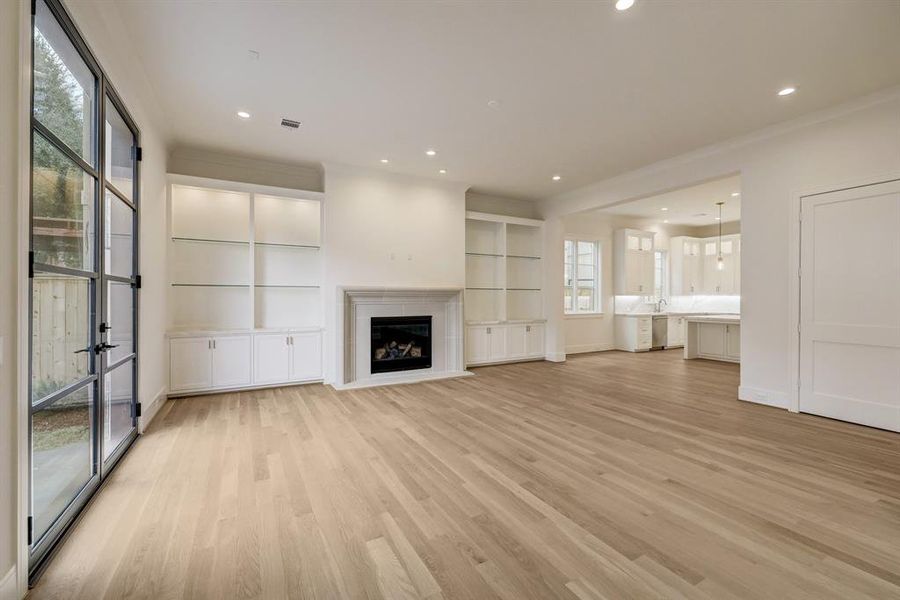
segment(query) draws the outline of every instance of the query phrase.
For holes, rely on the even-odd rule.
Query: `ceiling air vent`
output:
[[[281,126],[286,128],[290,130],[296,130],[300,127],[301,123],[299,121],[283,118],[281,122]]]

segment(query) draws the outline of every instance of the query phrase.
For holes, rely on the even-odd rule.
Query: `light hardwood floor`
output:
[[[900,435],[736,401],[738,366],[682,358],[679,350],[638,355],[612,352],[571,357],[565,364],[535,363],[480,368],[473,378],[338,393],[321,385],[171,400],[101,491],[37,587],[32,598],[457,598],[518,600],[528,598],[900,598]]]

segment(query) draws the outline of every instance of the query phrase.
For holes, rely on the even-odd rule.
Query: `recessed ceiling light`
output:
[[[380,161],[382,164],[386,164],[389,163],[389,159],[385,158],[380,159]]]
[[[633,6],[635,0],[617,0],[615,4],[616,9],[620,11],[625,11]]]
[[[436,155],[436,151],[432,149],[429,149],[424,153],[428,156],[432,157]]]
[[[788,87],[781,89],[778,93],[779,96],[787,96],[792,94],[797,90],[793,87]]]
[[[236,113],[239,118],[244,119],[249,119],[251,116],[249,112],[243,111],[239,111]]]
[[[668,219],[666,219],[662,222],[665,224],[669,223]]]
[[[740,193],[738,192],[733,192],[732,194],[731,192],[731,197],[736,197],[740,196]]]
[[[500,108],[500,103],[497,99],[492,99],[487,102],[487,106],[492,109],[496,110]]]
[[[552,178],[553,181],[557,181],[561,180],[561,176],[559,175],[553,175]]]
[[[714,219],[717,221],[721,220],[720,217],[715,217]]]
[[[668,211],[668,208],[667,207],[663,207],[662,206],[661,211]]]
[[[445,169],[440,169],[439,172],[441,174],[446,174],[447,172],[447,170]]]

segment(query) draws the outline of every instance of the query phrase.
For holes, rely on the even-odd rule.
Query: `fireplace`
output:
[[[371,317],[371,374],[432,368],[432,316],[404,316],[402,317]]]

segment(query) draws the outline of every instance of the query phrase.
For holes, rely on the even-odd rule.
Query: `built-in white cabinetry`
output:
[[[543,358],[545,354],[545,325],[541,323],[509,323],[492,325],[468,325],[466,335],[466,361],[468,365],[496,363]]]
[[[684,345],[685,335],[685,317],[681,316],[675,316],[671,315],[667,317],[667,337],[665,347],[669,348],[680,347]]]
[[[170,393],[209,391],[322,379],[322,302],[320,286],[322,275],[321,236],[323,194],[172,175],[169,188],[170,238]]]
[[[718,238],[693,238],[680,236],[670,239],[671,277],[672,295],[740,295],[740,253],[741,237],[739,233],[722,237],[721,246]],[[718,261],[720,246],[722,259],[721,268]]]
[[[685,338],[685,359],[701,358],[731,362],[740,362],[740,324],[738,319],[732,316],[720,315],[689,318]]]
[[[322,358],[321,337],[317,332],[299,333],[254,334],[254,384],[261,385],[316,380],[321,378],[322,368]]]
[[[701,241],[696,238],[679,236],[671,238],[670,243],[671,295],[687,295],[700,294],[702,290],[702,278],[703,272],[701,252]]]
[[[185,392],[215,389],[245,387],[251,385],[251,335],[240,335],[228,336],[224,335],[213,337],[196,337],[176,338],[170,339],[170,392]]]
[[[652,317],[648,316],[616,315],[615,320],[615,331],[616,349],[633,352],[649,351],[652,346]]]
[[[615,244],[614,255],[616,264],[614,270],[614,286],[616,295],[636,295],[645,296],[654,294],[654,233],[630,229],[623,229],[615,231]]]
[[[544,356],[543,274],[542,269],[543,221],[473,212],[466,214],[466,271],[465,308],[466,330],[466,364],[479,364],[530,359]]]

